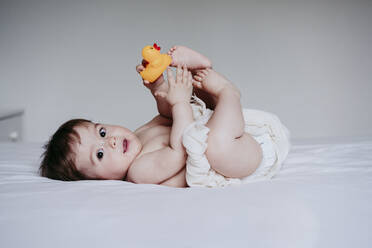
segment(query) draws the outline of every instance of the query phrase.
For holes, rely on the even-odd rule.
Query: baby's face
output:
[[[86,125],[79,126],[75,128],[80,137],[81,142],[76,144],[76,165],[78,170],[86,176],[93,179],[106,179],[121,180],[125,177],[130,166],[141,150],[142,147],[140,142],[136,135],[128,129],[120,126],[109,125],[101,124],[89,123]]]

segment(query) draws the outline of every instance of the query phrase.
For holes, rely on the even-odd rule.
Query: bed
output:
[[[273,180],[223,188],[172,188],[156,185],[138,185],[122,181],[91,181],[63,182],[40,177],[37,173],[42,143],[0,143],[0,247],[259,247],[372,247],[372,137],[362,138],[331,140],[312,140],[294,141],[291,151],[280,172]]]

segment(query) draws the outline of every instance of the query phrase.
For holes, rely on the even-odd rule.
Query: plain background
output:
[[[185,1],[146,1],[80,0],[52,1],[36,0],[30,1],[0,0],[0,109],[24,109],[24,141],[45,142],[61,124],[69,119],[80,117],[100,122],[124,125],[133,130],[156,115],[155,101],[143,85],[135,70],[135,65],[141,61],[141,48],[156,41],[165,53],[174,44],[183,44],[203,53],[213,61],[215,69],[225,75],[239,87],[242,93],[242,106],[250,108],[259,109],[275,113],[290,130],[294,139],[328,137],[343,137],[372,135],[372,1],[365,0],[335,1],[290,1],[282,0],[260,1],[215,1],[211,0]]]

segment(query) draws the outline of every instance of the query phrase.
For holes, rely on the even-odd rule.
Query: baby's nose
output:
[[[110,137],[109,139],[109,143],[111,147],[115,148],[117,143],[116,140],[116,138],[114,137]]]

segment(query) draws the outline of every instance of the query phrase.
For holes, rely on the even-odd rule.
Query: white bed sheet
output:
[[[344,141],[333,143],[325,141],[295,142],[282,170],[273,180],[217,189],[195,188],[172,188],[155,185],[138,185],[120,181],[93,181],[63,182],[40,177],[37,173],[39,158],[42,151],[41,144],[0,144],[0,247],[258,247],[372,247],[372,138]]]

